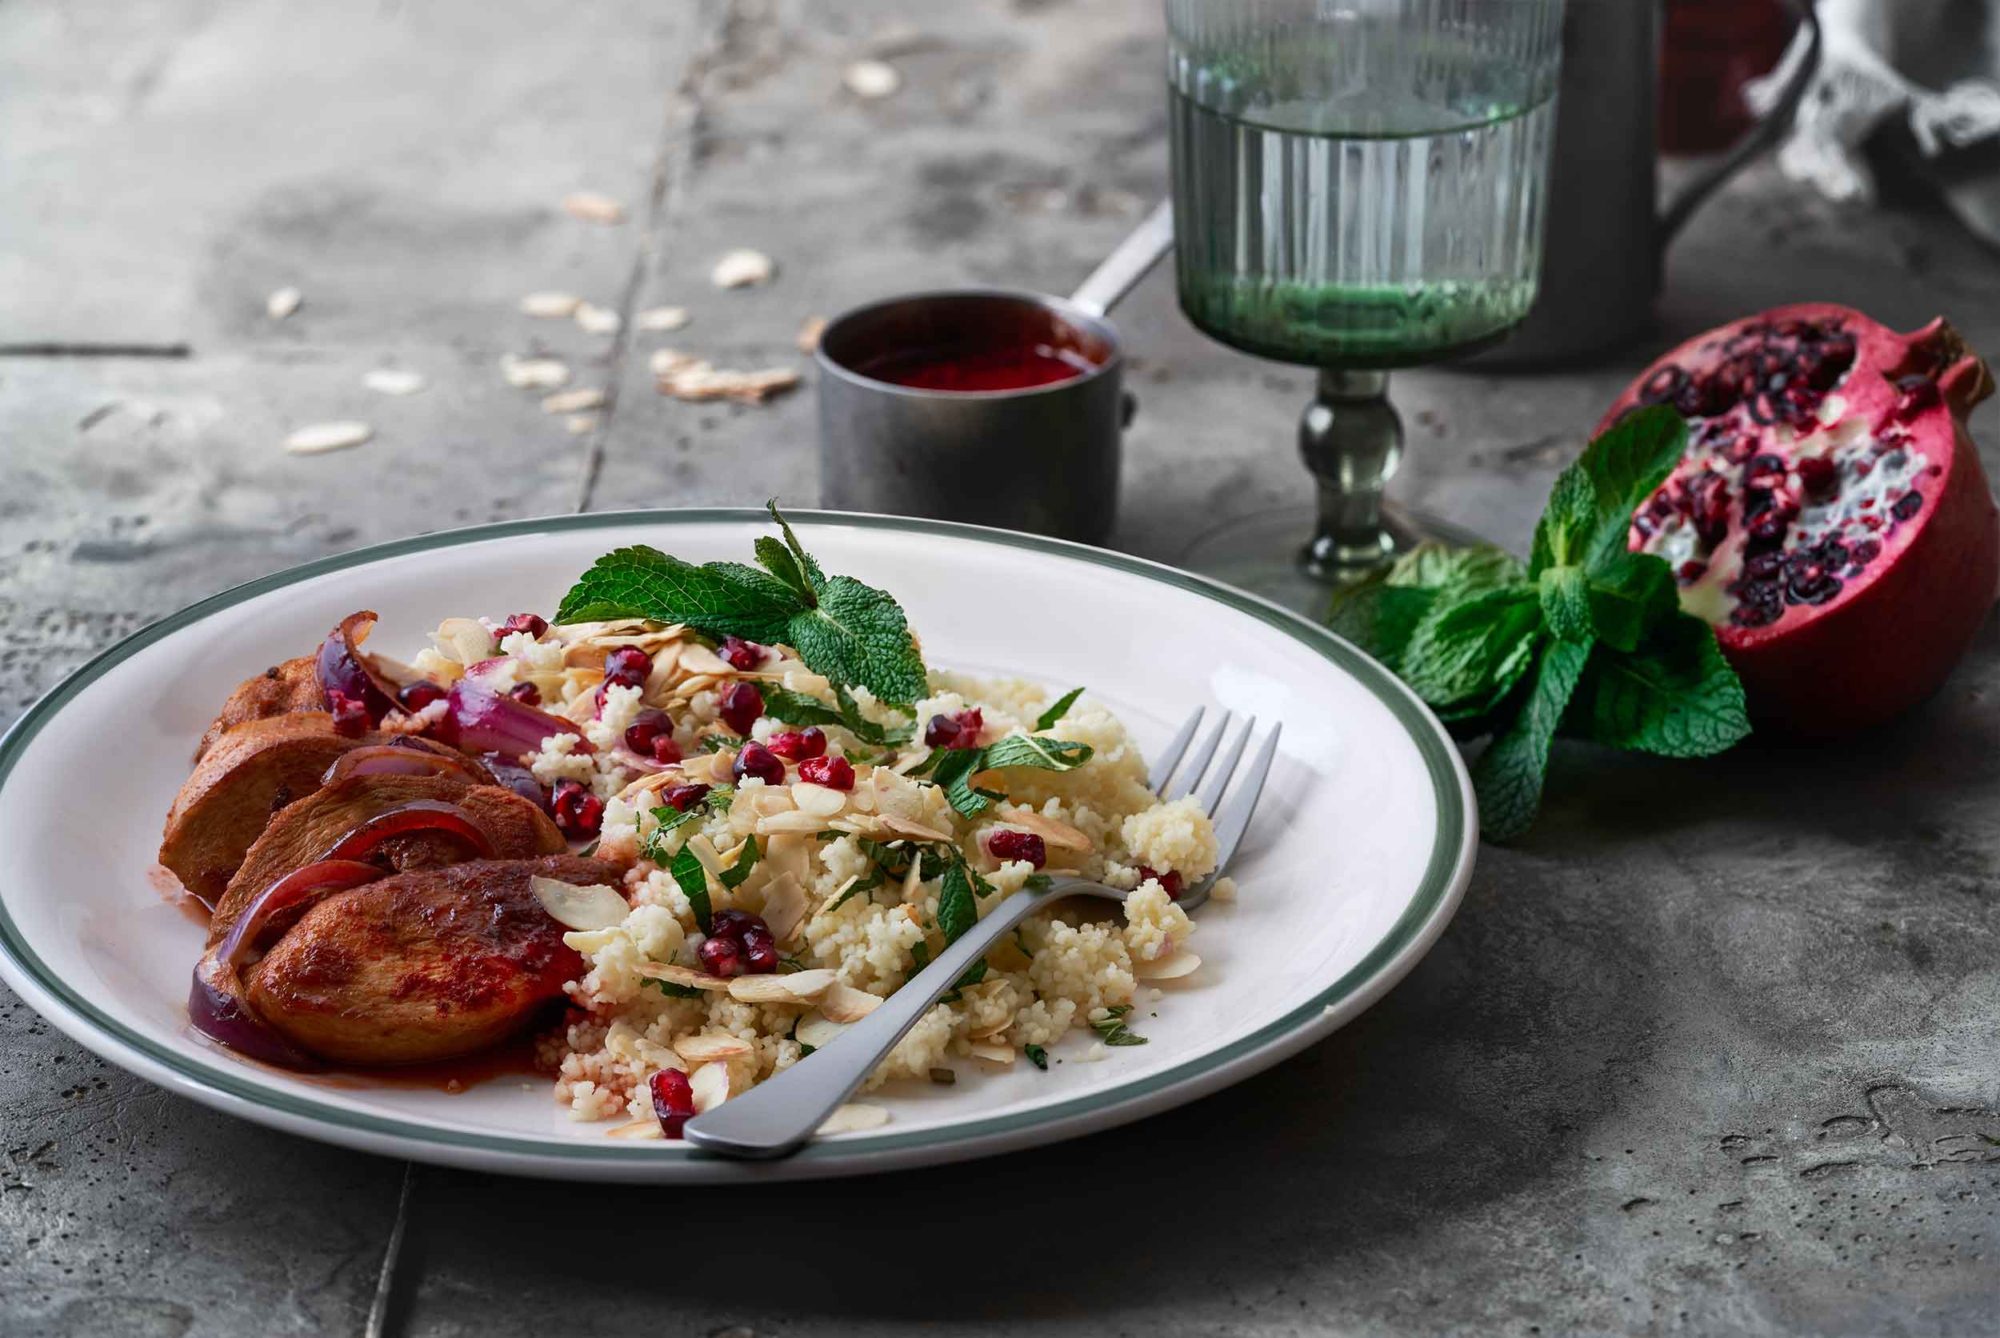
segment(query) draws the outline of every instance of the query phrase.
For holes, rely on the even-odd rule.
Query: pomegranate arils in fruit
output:
[[[989,836],[986,843],[989,851],[996,859],[1003,861],[1026,861],[1038,869],[1045,865],[1047,857],[1045,839],[1038,834],[1011,830],[997,830]]]
[[[755,743],[748,743],[739,753],[733,766],[733,774],[739,782],[747,778],[756,778],[768,785],[784,784],[785,778],[784,763],[765,746]]]
[[[717,648],[717,654],[733,668],[746,672],[754,670],[761,666],[766,656],[766,648],[733,635],[725,637]]]
[[[1141,865],[1138,870],[1141,882],[1151,879],[1158,881],[1170,899],[1177,899],[1181,893],[1184,885],[1182,876],[1176,871],[1158,871],[1148,866]]]
[[[685,812],[707,797],[711,789],[709,785],[696,783],[671,786],[666,789],[662,796],[668,804],[678,811]]]
[[[720,717],[736,733],[747,736],[758,719],[763,715],[765,703],[759,688],[749,683],[739,682],[731,685],[723,694],[718,707]]]
[[[539,706],[542,700],[540,692],[533,682],[523,682],[515,685],[508,690],[507,694],[510,698],[529,706]]]
[[[538,640],[547,632],[549,625],[546,620],[532,613],[516,613],[508,617],[503,624],[503,633],[525,633]]]
[[[728,978],[743,974],[746,968],[744,947],[738,939],[732,937],[712,936],[704,940],[696,952],[703,969],[711,975]]]
[[[772,736],[767,742],[770,751],[787,760],[799,762],[824,755],[827,745],[826,735],[817,727],[808,727],[800,731],[786,731]]]
[[[1691,339],[1643,373],[1608,414],[1602,429],[1642,404],[1668,403],[1690,419],[1685,457],[1661,487],[1634,511],[1629,546],[1666,558],[1676,572],[1683,608],[1714,625],[1721,650],[1741,679],[1754,721],[1793,733],[1830,734],[1886,720],[1936,690],[1977,633],[2000,581],[2000,520],[1963,419],[1993,388],[1985,367],[1942,320],[1910,334],[1895,333],[1847,307],[1811,303],[1764,313]]]
[[[604,806],[603,800],[577,780],[565,778],[557,782],[553,791],[550,807],[552,816],[558,828],[571,839],[585,839],[597,835],[601,829]]]
[[[691,1082],[685,1073],[672,1069],[661,1069],[649,1079],[648,1087],[654,1113],[666,1138],[681,1139],[685,1123],[696,1113]]]
[[[631,751],[664,764],[680,761],[683,754],[673,738],[673,724],[667,713],[656,708],[648,708],[641,711],[624,733],[624,742]]]
[[[841,791],[851,791],[856,783],[856,774],[851,763],[843,757],[823,757],[809,758],[798,766],[800,780],[828,788]]]
[[[403,686],[397,694],[399,704],[408,712],[417,712],[446,697],[447,689],[429,680],[419,680]]]

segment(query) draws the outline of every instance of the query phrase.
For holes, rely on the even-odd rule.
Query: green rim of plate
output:
[[[1206,597],[1286,633],[1354,677],[1391,711],[1417,745],[1433,786],[1438,815],[1436,839],[1418,892],[1385,937],[1354,967],[1304,1004],[1220,1049],[1115,1089],[1034,1109],[926,1130],[872,1136],[864,1143],[813,1144],[796,1154],[795,1160],[839,1160],[998,1137],[1031,1125],[1053,1123],[1133,1101],[1221,1068],[1306,1025],[1363,989],[1415,940],[1456,889],[1471,854],[1465,843],[1469,816],[1456,750],[1435,718],[1381,665],[1333,634],[1274,605],[1208,579],[1149,561],[1061,540],[950,522],[838,512],[798,511],[788,517],[799,523],[944,536],[1047,553],[1122,571]],[[197,1087],[266,1109],[363,1132],[456,1149],[565,1160],[652,1166],[696,1156],[692,1149],[567,1143],[451,1129],[332,1106],[251,1083],[224,1063],[203,1063],[151,1040],[105,1014],[52,972],[32,949],[0,900],[0,950],[22,974],[92,1027]],[[0,740],[0,804],[15,763],[47,721],[90,684],[131,655],[214,612],[321,575],[396,557],[495,539],[571,531],[682,524],[768,522],[766,512],[748,507],[593,513],[497,523],[413,537],[335,555],[240,584],[149,625],[90,660],[30,707]]]

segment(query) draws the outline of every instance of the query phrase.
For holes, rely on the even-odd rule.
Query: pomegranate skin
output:
[[[1723,344],[1798,321],[1853,336],[1853,364],[1824,396],[1840,398],[1838,422],[1864,443],[1889,431],[1931,465],[1913,480],[1921,508],[1889,526],[1877,558],[1847,575],[1837,594],[1817,604],[1788,603],[1773,622],[1744,626],[1719,607],[1715,588],[1702,595],[1683,578],[1683,606],[1714,624],[1721,650],[1740,676],[1754,724],[1761,732],[1800,737],[1832,737],[1884,723],[1935,693],[1970,646],[1988,616],[2000,583],[2000,513],[1964,419],[1994,388],[1986,366],[1941,318],[1910,334],[1896,333],[1851,309],[1830,304],[1799,304],[1774,309],[1696,336],[1650,365],[1615,403],[1599,431],[1636,405],[1660,398],[1645,389],[1674,382],[1674,368],[1695,372],[1716,365]],[[1731,536],[1712,556],[1740,555],[1743,510],[1731,504]],[[1678,476],[1705,454],[1713,469],[1716,446],[1692,441]],[[1648,549],[1641,505],[1630,541],[1634,550]],[[1760,441],[1760,450],[1790,448]]]

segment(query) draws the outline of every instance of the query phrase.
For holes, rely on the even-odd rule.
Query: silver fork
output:
[[[779,1158],[798,1150],[884,1059],[906,1032],[1000,939],[1031,914],[1065,897],[1082,895],[1122,902],[1127,893],[1073,876],[1056,875],[1045,890],[1024,889],[1008,896],[872,1013],[852,1025],[809,1058],[740,1096],[729,1099],[685,1124],[684,1138],[701,1149],[733,1157],[755,1159]],[[1232,714],[1227,711],[1188,757],[1206,712],[1198,708],[1176,733],[1151,769],[1156,794],[1169,802],[1199,790],[1199,804],[1214,822],[1219,849],[1216,873],[1181,895],[1179,904],[1190,911],[1202,905],[1239,846],[1275,756],[1280,729],[1274,725],[1247,765],[1237,767],[1257,725],[1253,716],[1231,737]]]

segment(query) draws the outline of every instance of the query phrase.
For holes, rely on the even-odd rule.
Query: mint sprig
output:
[[[1618,748],[1674,757],[1704,756],[1725,750],[1750,733],[1740,682],[1719,652],[1711,627],[1679,609],[1672,569],[1657,556],[1627,550],[1632,512],[1663,482],[1685,451],[1686,425],[1671,409],[1657,405],[1631,415],[1596,439],[1557,479],[1539,523],[1527,565],[1497,549],[1422,546],[1337,598],[1329,621],[1333,630],[1358,642],[1399,675],[1463,738],[1492,737],[1472,767],[1485,836],[1502,841],[1524,834],[1538,812],[1552,740],[1561,732]]]
[[[944,790],[947,799],[956,812],[971,819],[981,815],[999,795],[972,786],[972,777],[981,771],[1020,767],[1066,773],[1086,763],[1094,753],[1092,748],[1084,743],[1024,735],[1010,735],[984,747],[973,749],[937,749],[909,774],[929,780]]]
[[[784,539],[764,536],[753,546],[761,568],[726,561],[695,565],[645,546],[632,546],[603,556],[576,582],[558,606],[557,621],[569,622],[632,618],[684,624],[713,637],[734,636],[793,647],[808,667],[840,686],[863,686],[883,701],[903,705],[920,699],[929,691],[926,671],[902,609],[889,594],[847,576],[828,577],[801,545],[773,502],[767,506]]]

